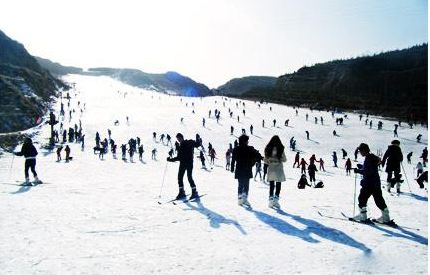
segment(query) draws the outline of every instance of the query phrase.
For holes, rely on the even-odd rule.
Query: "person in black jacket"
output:
[[[231,172],[235,172],[235,177],[238,181],[238,204],[240,205],[251,206],[247,200],[249,191],[249,182],[253,175],[252,168],[257,160],[262,158],[258,151],[251,146],[248,146],[249,137],[245,135],[239,136],[239,145],[233,149],[231,167]]]
[[[198,198],[198,193],[196,189],[196,186],[192,177],[193,163],[194,152],[194,148],[200,146],[193,140],[185,140],[182,134],[178,133],[176,137],[179,143],[178,151],[177,156],[173,158],[169,157],[168,156],[167,161],[172,162],[179,161],[180,163],[178,173],[178,178],[179,192],[176,199],[183,199],[186,197],[183,182],[183,178],[186,171],[187,173],[187,177],[189,182],[192,189],[192,193],[190,199]]]
[[[402,182],[400,173],[401,167],[400,163],[402,162],[403,158],[402,152],[400,148],[400,141],[396,140],[393,140],[388,148],[385,153],[382,160],[382,168],[386,163],[387,181],[387,191],[390,192],[390,189],[396,184],[397,193],[400,193],[400,183]],[[392,177],[394,172],[394,178]]]
[[[31,169],[31,173],[32,171],[34,177],[34,181],[38,183],[42,183],[41,182],[38,178],[35,168],[36,164],[36,157],[38,153],[32,142],[31,138],[26,138],[22,147],[20,152],[13,153],[17,156],[24,156],[26,160],[25,161],[25,184],[30,185],[31,185],[30,181],[29,180],[29,174],[28,170]]]
[[[391,222],[388,208],[382,195],[381,183],[378,171],[378,167],[380,160],[380,158],[370,152],[369,146],[365,143],[361,143],[358,148],[361,155],[365,157],[363,165],[356,165],[359,167],[354,169],[354,173],[358,173],[364,175],[360,183],[361,187],[360,193],[358,197],[358,204],[360,211],[358,215],[352,218],[358,221],[367,221],[367,202],[370,196],[373,196],[375,203],[382,213],[381,217],[376,220],[382,223],[386,223]]]

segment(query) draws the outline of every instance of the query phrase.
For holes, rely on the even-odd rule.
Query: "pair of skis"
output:
[[[341,213],[342,217],[337,217],[324,214],[319,211],[318,210],[318,214],[322,217],[334,219],[349,221],[359,223],[371,225],[380,224],[378,225],[383,225],[395,228],[396,228],[400,227],[393,221],[395,220],[391,220],[388,222],[384,222],[386,223],[381,222],[376,219],[368,219],[364,221],[355,220],[355,219],[349,216],[348,216],[342,212]]]
[[[161,205],[171,203],[175,205],[178,203],[182,203],[195,202],[200,200],[200,198],[208,194],[202,194],[198,196],[193,198],[188,198],[186,197],[182,199],[173,199],[166,201],[158,201],[157,203]]]

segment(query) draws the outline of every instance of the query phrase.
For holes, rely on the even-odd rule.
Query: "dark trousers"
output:
[[[311,172],[309,173],[310,181],[311,182],[315,182],[316,181],[315,176],[315,172]]]
[[[281,182],[276,182],[276,191],[275,188],[275,183],[274,181],[270,181],[269,194],[270,197],[272,197],[274,193],[275,190],[275,194],[278,198],[279,197],[281,189]]]
[[[390,182],[391,183],[391,187],[394,187],[395,183],[397,183],[400,179],[400,171],[390,171],[388,172],[387,173],[387,182]],[[394,179],[393,176],[393,172],[394,174]]]
[[[180,163],[178,174],[178,184],[180,189],[184,189],[183,178],[186,171],[187,173],[187,177],[191,188],[195,190],[196,186],[192,177],[192,173],[193,167],[192,165],[185,166],[187,165],[181,165]]]
[[[25,177],[27,178],[29,177],[29,173],[28,171],[30,168],[32,172],[34,177],[38,176],[37,175],[37,174],[35,170],[36,163],[36,159],[26,159],[25,164]]]
[[[263,179],[267,178],[266,177],[268,168],[268,164],[264,163],[263,168]]]
[[[249,178],[239,178],[238,181],[238,195],[244,194],[248,195],[249,189]]]
[[[378,186],[370,186],[362,187],[360,191],[360,193],[358,197],[359,206],[360,208],[365,207],[370,196],[373,196],[375,203],[380,210],[384,210],[387,207],[384,199],[382,195],[381,185],[376,185]]]

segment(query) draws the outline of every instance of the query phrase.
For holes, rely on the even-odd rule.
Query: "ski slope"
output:
[[[345,115],[299,109],[297,117],[294,108],[273,104],[262,104],[261,108],[254,102],[238,100],[220,97],[184,98],[160,94],[131,87],[106,77],[68,75],[65,80],[77,84],[72,92],[71,108],[77,109],[69,123],[67,101],[63,99],[66,108],[65,129],[81,120],[86,139],[85,150],[81,150],[79,144],[71,144],[72,162],[56,161],[56,153],[42,148],[48,141],[49,125],[28,131],[36,134],[33,140],[39,152],[36,169],[45,184],[32,187],[17,186],[24,180],[24,159],[5,153],[0,157],[0,274],[288,274],[293,273],[316,274],[416,274],[428,272],[428,194],[414,182],[418,158],[428,141],[427,129],[418,125],[411,130],[404,122],[398,130],[410,191],[406,182],[402,186],[403,193],[397,197],[383,191],[391,216],[402,228],[363,225],[342,220],[341,212],[353,215],[354,175],[346,176],[340,148],[345,148],[352,161],[354,150],[360,142],[367,142],[374,153],[384,152],[393,138],[394,121],[373,117],[373,130],[360,121],[357,114],[348,113],[343,126],[336,126],[335,118]],[[280,199],[281,212],[268,208],[268,185],[263,182],[251,180],[249,198],[252,210],[237,206],[237,182],[231,172],[225,170],[225,152],[244,127],[248,135],[251,123],[255,127],[249,143],[262,153],[272,135],[278,134],[286,147],[287,162],[284,167],[287,181],[283,183]],[[194,139],[196,133],[201,134],[205,148],[210,141],[218,154],[213,169],[202,169],[198,157],[194,163],[194,179],[200,194],[207,194],[198,202],[157,204],[176,197],[178,163],[165,163],[169,147],[152,141],[153,131],[172,135],[173,143],[177,132],[183,133],[186,139]],[[326,185],[323,189],[296,189],[301,170],[292,167],[295,153],[288,149],[289,140],[293,135],[297,141],[297,148],[308,163],[312,154],[324,159],[326,172],[317,171],[316,177]],[[112,137],[118,145],[117,160],[109,152],[102,161],[93,152],[95,133],[99,132],[102,139],[108,136],[107,128],[112,129]],[[145,150],[142,163],[135,154],[133,162],[121,160],[120,145],[137,136],[141,138]],[[368,204],[369,217],[379,217],[380,213],[371,197]],[[332,151],[337,151],[339,168],[333,168]],[[221,111],[221,119],[218,124],[213,116],[215,107]],[[79,116],[77,101],[87,105],[85,111]],[[413,151],[412,164],[406,164],[406,153]],[[157,161],[151,160],[152,148],[158,148]],[[319,216],[318,211],[339,218],[333,219]],[[378,120],[383,120],[383,130],[376,130]],[[420,132],[423,136],[422,143],[417,143],[415,139]],[[184,181],[186,192],[191,192],[185,175]],[[230,125],[235,127],[235,136],[230,135]],[[59,100],[55,107],[57,116],[61,105]],[[228,116],[228,107],[234,112],[233,119]],[[306,140],[305,130],[310,131],[310,140]],[[202,117],[206,117],[206,128],[202,127]],[[283,125],[286,119],[290,119],[288,128]],[[272,119],[277,119],[277,127],[273,127]],[[386,178],[385,172],[381,171],[381,180]],[[324,125],[320,124],[319,117],[324,117]],[[212,109],[212,117],[208,118],[208,110]],[[121,123],[117,126],[112,125],[115,120]],[[318,117],[318,124],[314,124],[314,117]],[[164,171],[165,183],[161,190]],[[244,101],[246,114],[242,115]],[[267,127],[261,127],[263,118]],[[333,136],[334,129],[339,136]]]

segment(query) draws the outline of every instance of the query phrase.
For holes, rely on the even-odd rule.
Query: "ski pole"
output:
[[[356,191],[356,184],[357,174],[355,174],[354,185],[354,191],[353,206],[353,217],[355,217],[355,207]]]
[[[401,161],[401,166],[403,170],[407,184],[409,189],[410,193],[412,193],[409,182],[407,177],[406,172],[404,168],[403,164]]]
[[[165,180],[165,176],[167,171],[168,163],[167,161],[165,167],[165,169],[164,170],[162,182],[159,195],[158,198],[161,198],[161,196]]]

